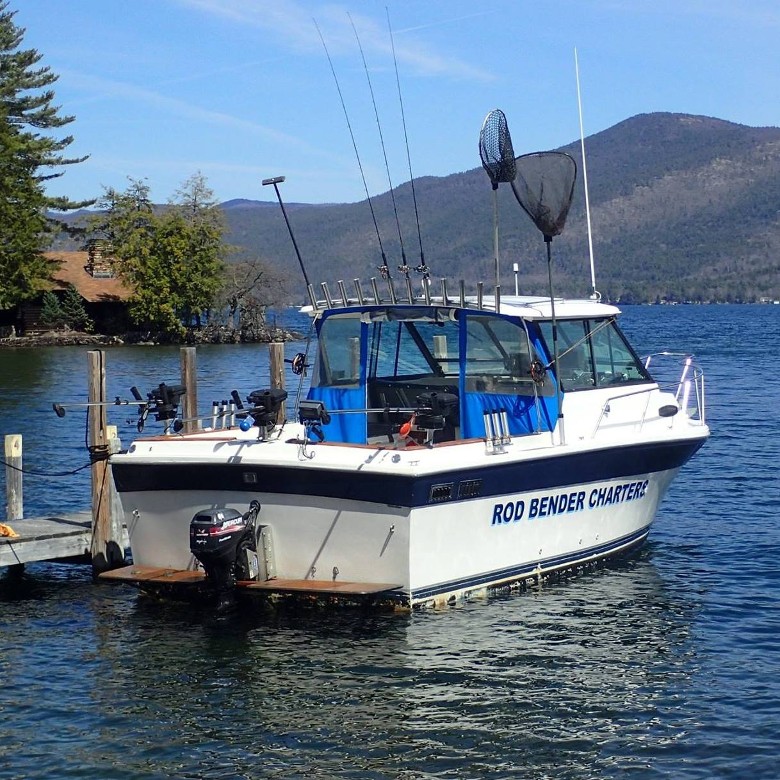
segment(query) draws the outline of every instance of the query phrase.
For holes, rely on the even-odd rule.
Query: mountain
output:
[[[753,128],[709,117],[666,113],[637,115],[586,139],[587,169],[597,289],[606,297],[626,301],[672,297],[680,299],[741,300],[763,296],[780,297],[780,128]],[[424,177],[414,181],[424,256],[434,279],[445,275],[453,286],[459,279],[493,281],[493,197],[489,179],[481,167],[444,177]],[[328,281],[333,291],[337,279],[370,278],[381,263],[380,240],[392,272],[401,262],[401,250],[390,192],[371,197],[379,239],[367,201],[350,204],[284,204],[311,282]],[[503,289],[514,291],[513,263],[519,263],[520,292],[541,293],[548,287],[544,239],[521,209],[507,184],[499,188],[500,250]],[[278,203],[241,200],[223,204],[229,228],[227,240],[247,253],[288,269],[294,279],[300,279],[299,266]],[[563,235],[552,240],[555,291],[574,295],[591,292],[580,140],[559,149],[575,157],[579,171],[574,200]],[[417,265],[421,256],[410,183],[394,189],[407,263]]]

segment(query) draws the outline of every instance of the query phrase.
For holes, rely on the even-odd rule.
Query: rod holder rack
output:
[[[352,306],[379,305],[437,305],[493,311],[500,309],[501,299],[500,286],[495,286],[495,299],[486,304],[484,292],[484,282],[478,282],[476,286],[476,296],[471,295],[471,300],[467,300],[466,285],[464,279],[458,280],[456,296],[450,294],[446,278],[440,278],[440,296],[431,295],[431,280],[422,279],[419,290],[415,290],[411,279],[404,277],[405,287],[405,295],[399,299],[391,278],[385,279],[386,293],[381,292],[381,286],[376,277],[370,277],[368,285],[370,293],[366,294],[360,278],[353,279],[355,295],[351,297],[343,280],[337,280],[338,297],[334,297],[325,281],[320,283],[323,298],[317,298],[314,286],[310,284],[307,288],[310,304],[315,313],[328,309]]]

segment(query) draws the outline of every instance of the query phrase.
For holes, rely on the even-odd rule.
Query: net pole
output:
[[[562,405],[561,381],[559,369],[559,352],[557,326],[557,321],[555,311],[555,302],[553,289],[551,249],[552,236],[546,235],[544,237],[547,248],[548,282],[551,307],[552,334],[553,346],[553,359],[555,375],[556,393],[558,412],[559,444],[564,445],[565,441],[564,423]]]
[[[495,283],[498,287],[500,283],[499,250],[499,227],[498,204],[498,188],[497,184],[494,184],[493,189],[493,219],[495,274]]]

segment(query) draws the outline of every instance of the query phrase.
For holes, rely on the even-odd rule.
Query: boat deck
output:
[[[322,580],[273,579],[265,581],[238,581],[237,586],[243,590],[273,594],[287,595],[287,594],[352,597],[361,596],[372,596],[397,590],[402,585],[389,583],[371,583]],[[141,584],[183,586],[203,584],[206,580],[205,572],[198,570],[182,570],[131,565],[99,574],[100,579],[112,581]]]

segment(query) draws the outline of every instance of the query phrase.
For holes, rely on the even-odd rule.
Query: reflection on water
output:
[[[56,609],[41,592],[15,602],[35,648],[47,630],[72,630],[81,636],[68,658],[48,658],[52,679],[38,681],[34,669],[43,659],[20,648],[6,658],[6,681],[12,690],[32,685],[38,707],[61,722],[72,758],[84,776],[97,776],[106,762],[122,766],[127,776],[228,777],[602,777],[653,761],[695,729],[688,690],[697,667],[690,625],[699,605],[692,598],[671,597],[648,553],[638,558],[533,591],[466,603],[458,608],[408,615],[283,610],[276,612],[250,607],[246,614],[216,620],[210,612],[138,597],[123,587],[93,589],[86,581],[60,582],[59,587],[82,591],[88,608],[77,615]],[[36,736],[41,771],[55,772],[62,760],[45,756],[61,735]],[[15,742],[25,744],[41,723],[22,718],[12,730]],[[89,757],[93,729],[98,729],[101,758]],[[78,680],[83,696],[62,696]]]

